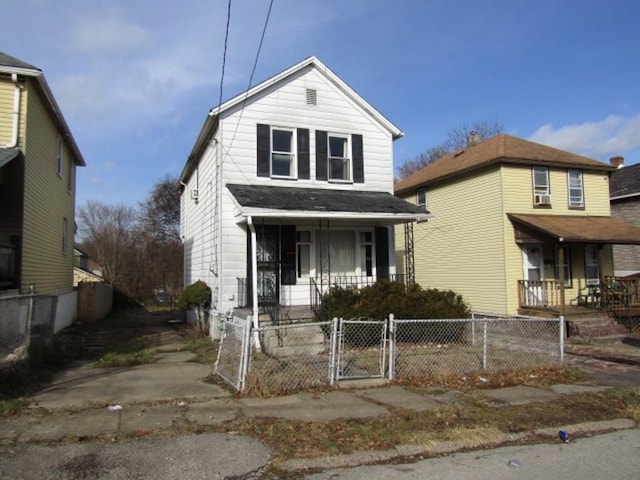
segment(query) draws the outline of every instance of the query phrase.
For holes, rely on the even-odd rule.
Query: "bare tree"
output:
[[[491,137],[503,132],[503,125],[495,119],[477,121],[471,125],[467,123],[463,123],[451,128],[447,133],[447,139],[440,144],[420,154],[413,159],[405,161],[397,170],[396,181],[402,180],[449,153],[463,149],[468,146],[468,141],[470,132],[476,132],[478,139],[483,140]]]
[[[126,293],[130,290],[128,279],[132,262],[136,257],[137,217],[135,210],[131,207],[123,205],[109,205],[96,201],[88,201],[86,205],[78,209],[78,214],[80,234],[83,239],[83,245],[101,266],[105,280]]]
[[[180,216],[180,192],[178,188],[178,178],[166,175],[155,184],[151,190],[147,199],[140,204],[141,210],[141,220],[144,226],[145,230],[153,236],[155,240],[161,243],[175,241],[180,242],[179,228]]]

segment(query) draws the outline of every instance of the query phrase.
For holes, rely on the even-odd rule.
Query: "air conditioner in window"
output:
[[[537,205],[551,205],[551,195],[549,194],[535,194],[534,197],[534,204]]]
[[[196,188],[195,188],[191,190],[191,196],[192,200],[198,201],[197,200],[199,199],[199,190]]]

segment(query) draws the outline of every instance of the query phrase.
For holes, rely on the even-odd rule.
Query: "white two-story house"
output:
[[[281,307],[310,306],[332,285],[368,285],[381,278],[395,278],[394,249],[394,225],[427,218],[425,209],[393,196],[393,142],[404,134],[315,57],[310,57],[211,110],[205,121],[181,174],[181,233],[185,247],[185,286],[202,279],[212,288],[212,318],[240,307],[248,308],[257,320],[260,312],[278,312]]]

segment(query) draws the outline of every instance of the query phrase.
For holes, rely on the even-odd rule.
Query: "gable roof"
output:
[[[616,169],[611,175],[610,182],[610,199],[612,201],[640,195],[640,164],[638,164]]]
[[[297,218],[337,218],[390,220],[399,222],[428,219],[432,216],[422,207],[411,204],[387,192],[380,192],[315,188],[303,188],[260,185],[228,184],[227,186],[241,211],[240,215],[245,216],[266,217],[271,216]]]
[[[37,88],[43,97],[60,129],[62,134],[73,153],[77,165],[86,166],[85,161],[66,121],[47,83],[42,70],[21,60],[0,51],[0,73],[4,73],[10,75],[23,76],[28,77],[33,79]]]
[[[611,171],[615,169],[606,163],[506,134],[500,134],[458,151],[446,155],[394,185],[395,194],[400,194],[416,188],[426,186],[462,175],[487,166],[498,164],[542,165],[566,168],[578,168],[591,170]]]
[[[314,69],[347,96],[385,129],[389,132],[394,140],[403,136],[403,132],[386,118],[354,90],[314,56],[310,56],[302,61],[273,76],[242,93],[211,109],[205,121],[179,178],[183,182],[188,180],[192,173],[207,144],[216,133],[220,116],[228,111],[252,100],[270,88],[274,87],[290,78],[307,70]]]

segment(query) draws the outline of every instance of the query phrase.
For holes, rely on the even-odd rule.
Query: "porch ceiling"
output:
[[[630,244],[640,244],[640,228],[616,218],[608,216],[596,216],[523,214],[507,213],[508,218],[517,226],[521,225],[535,230],[553,238],[559,242],[570,243]]]
[[[227,187],[233,196],[240,210],[241,216],[304,218],[340,218],[381,220],[388,222],[423,221],[432,216],[421,207],[409,203],[389,193],[368,191],[286,187],[255,185],[227,184]]]

